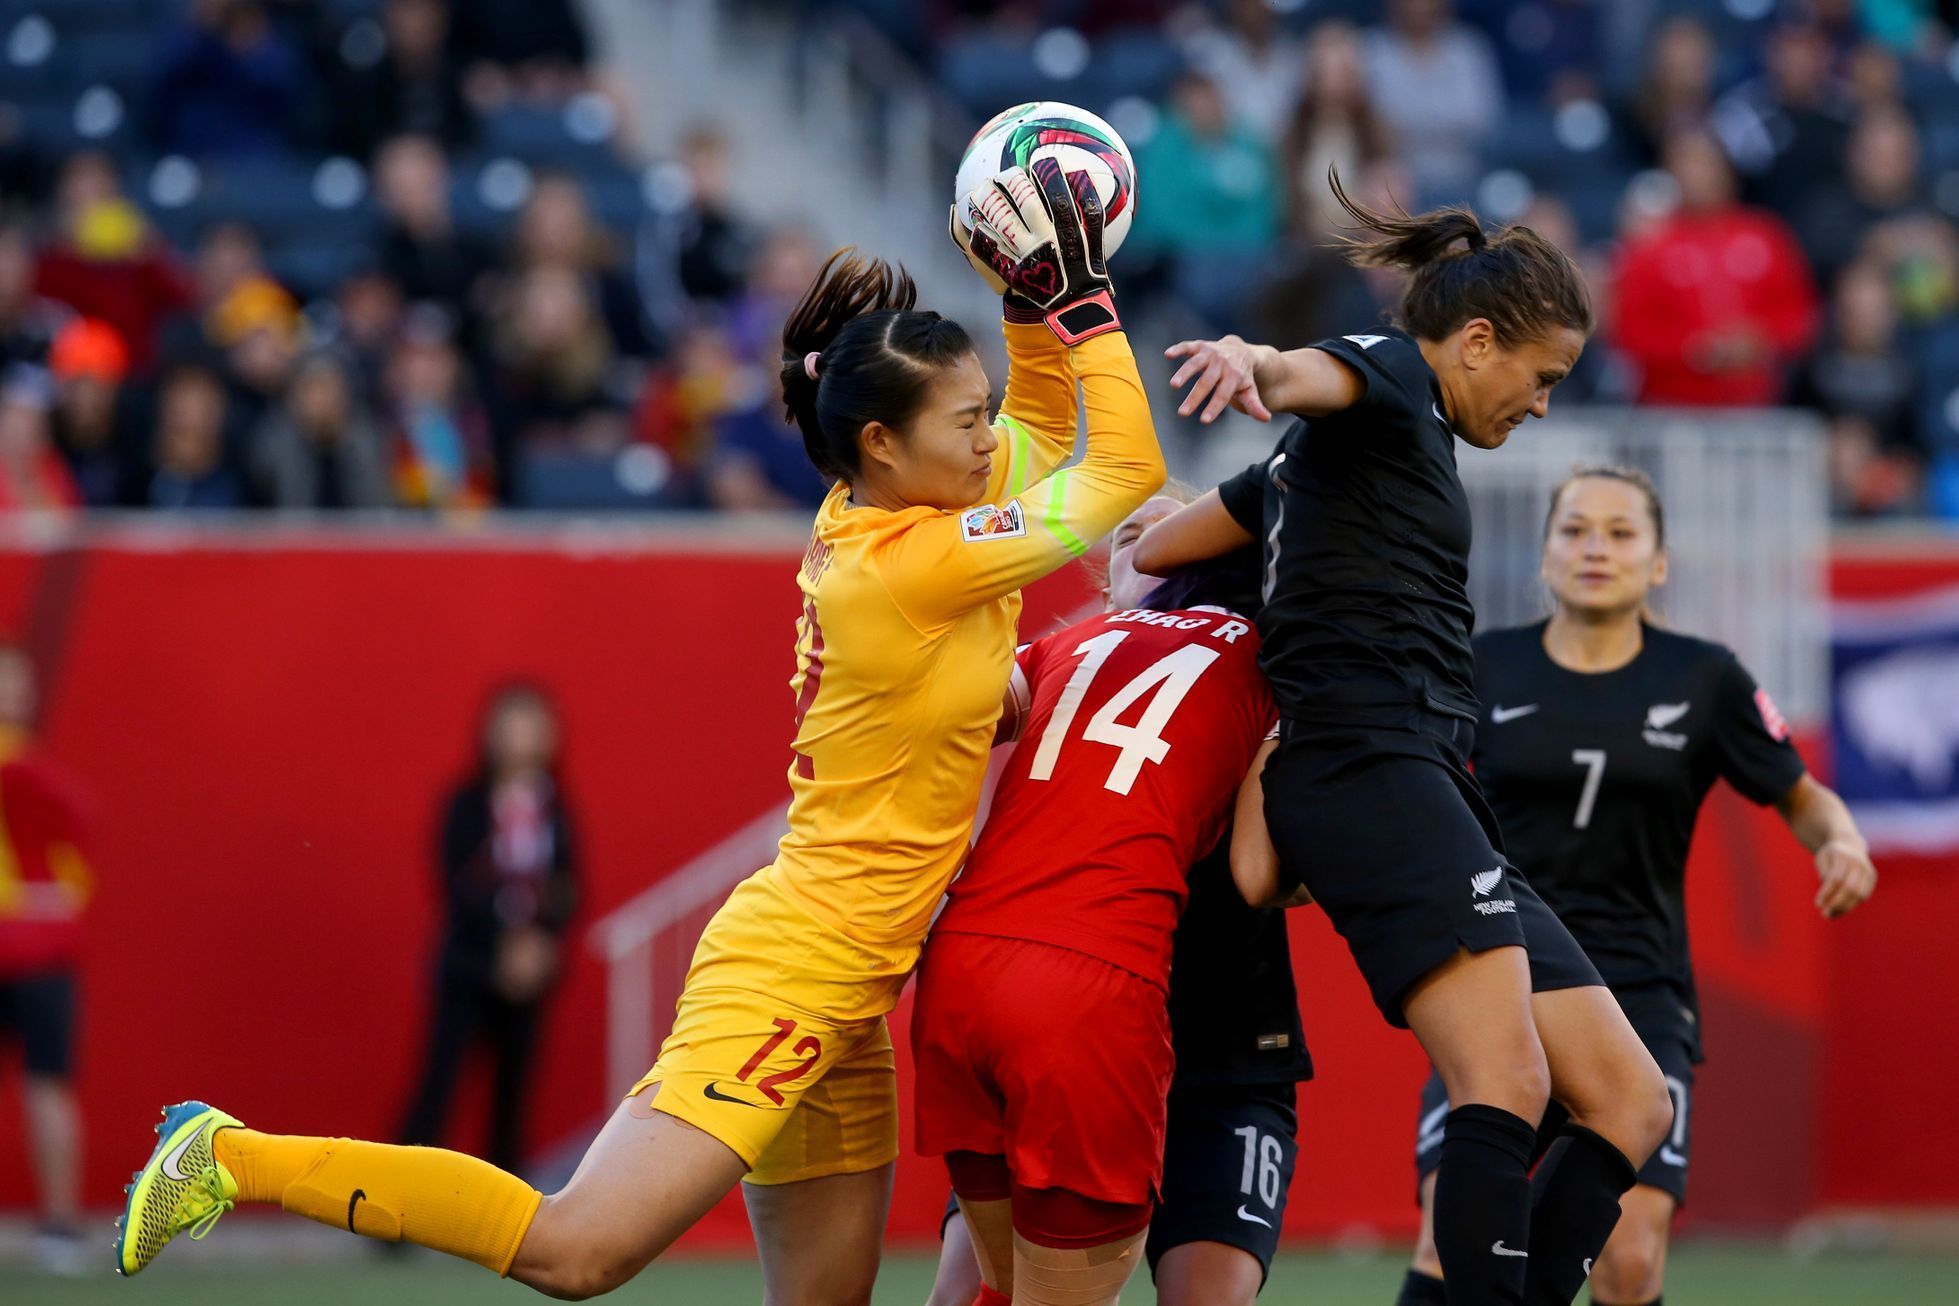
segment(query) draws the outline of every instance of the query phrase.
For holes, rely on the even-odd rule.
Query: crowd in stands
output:
[[[277,508],[784,508],[813,505],[824,491],[775,401],[779,325],[822,253],[807,230],[758,228],[731,182],[729,144],[711,123],[690,128],[672,159],[652,164],[630,130],[629,90],[596,71],[576,0],[0,0],[0,507]],[[1398,294],[1394,276],[1342,262],[1329,168],[1362,200],[1417,208],[1456,201],[1542,230],[1588,268],[1603,324],[1561,402],[1811,407],[1828,423],[1835,508],[1845,516],[1959,515],[1959,5],[1906,0],[744,0],[821,24],[856,10],[979,120],[1018,99],[1064,98],[1110,116],[1137,152],[1143,201],[1117,270],[1128,301],[1209,328],[1295,343],[1377,319]]]
[[[775,332],[791,295],[813,275],[817,251],[804,233],[754,231],[729,192],[727,145],[710,123],[691,130],[673,160],[651,163],[630,132],[630,93],[594,69],[583,14],[574,0],[5,0],[0,5],[0,508],[377,509],[771,507],[816,501],[823,491],[779,421],[764,419]]]
[[[846,0],[897,36],[976,115],[1015,99],[1067,99],[1108,115],[1137,152],[1142,200],[1120,272],[1126,292],[1171,294],[1214,327],[1296,344],[1376,317],[1398,290],[1393,277],[1348,268],[1325,246],[1340,234],[1326,174],[1333,166],[1358,198],[1410,207],[1469,202],[1489,220],[1526,222],[1558,241],[1589,270],[1603,325],[1561,401],[1721,407],[1790,404],[1815,409],[1828,422],[1835,507],[1844,516],[1959,514],[1959,5],[1919,0],[1155,0],[938,0],[922,5]]]

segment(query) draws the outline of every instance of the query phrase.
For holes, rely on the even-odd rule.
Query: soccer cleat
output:
[[[160,1139],[149,1160],[132,1177],[124,1213],[117,1222],[117,1271],[124,1276],[137,1274],[150,1263],[174,1236],[188,1230],[193,1240],[201,1240],[220,1217],[234,1207],[239,1185],[215,1158],[212,1140],[217,1129],[240,1126],[240,1121],[200,1101],[190,1101],[167,1108],[156,1130]]]

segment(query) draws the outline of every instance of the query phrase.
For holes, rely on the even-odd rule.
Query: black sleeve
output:
[[[1384,333],[1358,333],[1325,339],[1311,346],[1345,363],[1363,382],[1363,393],[1347,413],[1386,409],[1409,412],[1421,410],[1428,387],[1429,369],[1412,337],[1396,331]]]
[[[1789,739],[1788,728],[1766,691],[1759,688],[1737,659],[1728,654],[1718,674],[1714,718],[1715,741],[1720,775],[1745,797],[1757,804],[1771,804],[1786,796],[1806,772],[1805,764]]]
[[[1226,480],[1218,486],[1219,497],[1226,510],[1241,527],[1256,538],[1263,533],[1264,500],[1267,482],[1267,463],[1261,461],[1251,465],[1242,472]]]

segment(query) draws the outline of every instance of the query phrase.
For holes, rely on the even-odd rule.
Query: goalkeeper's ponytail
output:
[[[903,269],[848,248],[834,252],[784,326],[781,378],[787,417],[799,425],[810,460],[823,475],[850,481],[859,472],[859,434],[871,421],[902,430],[922,408],[933,376],[973,351],[972,341],[962,326],[933,312],[915,309],[916,285]]]

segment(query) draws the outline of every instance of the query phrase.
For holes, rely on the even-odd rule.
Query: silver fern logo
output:
[[[1649,707],[1646,719],[1646,729],[1663,732],[1684,717],[1691,706],[1690,702],[1682,702],[1674,704],[1656,704]]]
[[[1484,897],[1489,895],[1502,880],[1504,875],[1503,868],[1499,867],[1472,875],[1472,883],[1473,897]]]

